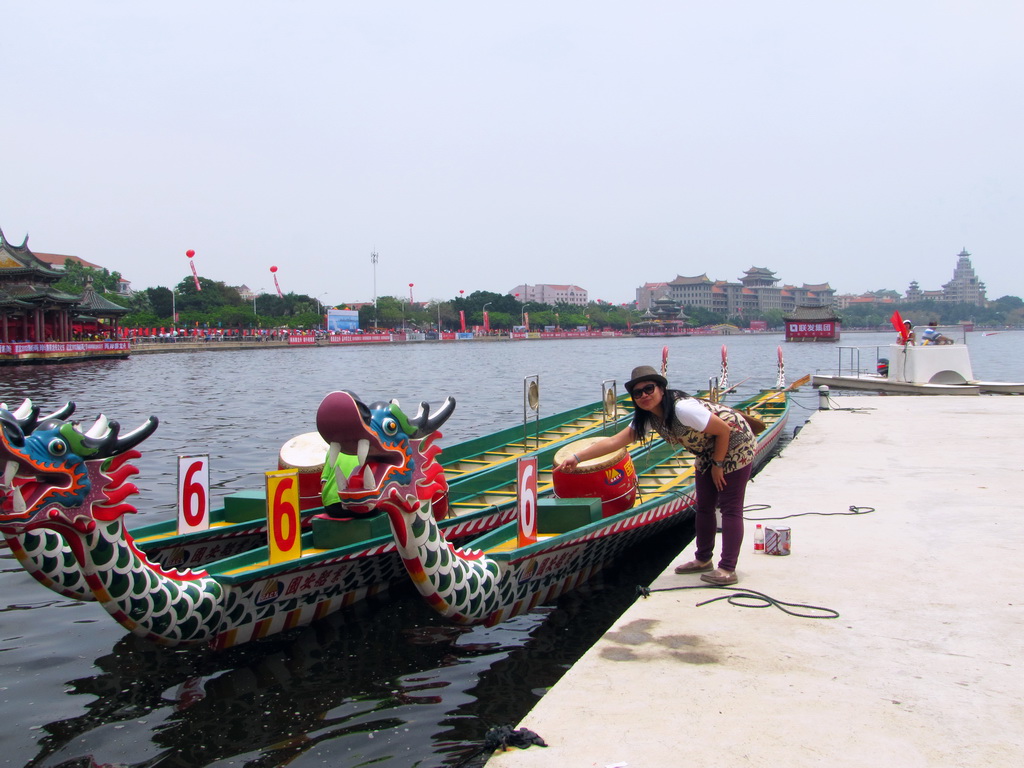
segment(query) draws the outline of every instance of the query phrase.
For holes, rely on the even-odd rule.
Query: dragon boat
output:
[[[493,499],[514,495],[515,460],[529,453],[548,451],[583,436],[616,427],[629,417],[632,410],[627,398],[614,396],[614,382],[603,382],[601,400],[544,417],[539,416],[539,391],[534,376],[524,381],[524,409],[523,423],[447,447],[440,461],[448,483],[435,503],[435,510],[444,510],[452,499],[454,513],[473,505],[473,497],[487,491]],[[205,564],[267,545],[266,489],[255,489],[228,494],[220,506],[209,511],[210,523],[208,529],[179,534],[175,518],[132,528],[126,534],[151,563],[164,569],[196,569]],[[68,598],[88,601],[94,598],[71,548],[59,534],[44,527],[18,534],[4,535],[5,542],[24,569],[46,587]],[[48,416],[40,416],[40,408],[28,400],[4,418],[26,436],[43,423],[50,432],[73,415],[76,406],[72,401]],[[320,472],[327,447],[316,433],[298,436],[297,440],[307,439],[302,450],[318,452],[319,464],[302,458],[304,464],[314,465],[314,476],[318,489]],[[324,511],[318,502],[302,504],[302,529],[309,531],[314,517]],[[13,476],[2,485],[11,495],[12,509],[16,506]],[[103,417],[88,431],[102,434],[108,424]],[[51,459],[71,463],[83,457],[71,453]],[[284,451],[279,466],[288,466],[295,458]]]
[[[371,514],[366,519],[339,519],[314,514],[309,531],[301,535],[301,554],[277,563],[266,546],[194,569],[165,567],[149,559],[125,526],[125,516],[135,511],[127,501],[138,489],[128,481],[138,471],[130,462],[141,455],[136,449],[158,426],[155,416],[129,434],[121,435],[119,425],[102,418],[85,432],[62,412],[40,419],[37,413],[0,411],[0,456],[5,468],[0,501],[0,534],[14,544],[45,534],[58,537],[76,565],[61,572],[69,581],[47,586],[81,600],[88,594],[132,633],[168,645],[205,643],[221,649],[307,623],[407,579],[385,514],[376,514],[376,498],[391,491],[411,494],[429,504],[443,497],[450,518],[432,521],[454,541],[463,541],[507,522],[515,515],[514,464],[496,460],[449,486],[435,441],[455,402],[449,398],[434,414],[424,402],[415,416],[407,416],[395,402],[363,403],[351,393],[341,392],[326,396],[317,414],[318,429],[327,442],[360,458],[360,464],[340,486],[350,512]],[[532,454],[548,467],[563,440],[551,439],[546,446],[534,443]],[[588,432],[580,426],[565,431],[574,435]]]
[[[696,503],[692,454],[662,442],[650,453],[648,469],[636,473],[639,504],[610,515],[599,498],[538,498],[536,508],[536,542],[520,544],[518,522],[509,523],[472,541],[465,549],[453,545],[433,522],[428,503],[416,502],[412,496],[393,493],[379,502],[389,515],[401,557],[414,584],[429,604],[443,616],[456,623],[493,625],[516,616],[583,584],[625,550],[656,533],[693,515]],[[758,396],[733,406],[762,421],[764,428],[757,436],[754,471],[773,454],[788,418],[789,404],[788,390],[763,390]]]
[[[315,514],[309,532],[302,533],[298,555],[278,561],[269,547],[263,547],[193,569],[167,568],[151,561],[129,533],[124,518],[136,510],[127,502],[138,489],[128,481],[138,471],[130,462],[141,455],[136,448],[158,428],[155,416],[127,435],[102,416],[87,432],[58,412],[48,417],[0,410],[0,457],[5,469],[0,495],[0,533],[10,542],[46,532],[59,536],[75,560],[78,589],[88,593],[128,631],[162,645],[203,644],[222,649],[306,624],[396,584],[409,584],[398,542],[427,533],[452,548],[515,518],[515,482],[498,482],[501,468],[472,472],[453,494],[449,488],[435,442],[455,403],[449,398],[434,414],[426,403],[410,418],[395,401],[365,404],[349,391],[327,395],[317,412],[317,430],[333,449],[357,456],[360,464],[338,488],[349,513],[368,517],[348,520]],[[557,443],[535,450],[542,489],[549,483]],[[394,530],[388,504],[426,513]],[[633,461],[651,463],[657,444],[635,452]],[[443,497],[449,517],[439,521],[431,505]],[[681,458],[677,475],[688,461]]]

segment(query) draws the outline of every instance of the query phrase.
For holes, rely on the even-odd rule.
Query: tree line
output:
[[[149,288],[126,295],[118,293],[121,274],[103,269],[93,269],[68,259],[64,277],[54,286],[68,293],[80,293],[89,281],[105,298],[130,310],[120,323],[129,327],[274,328],[311,329],[323,326],[323,315],[327,309],[358,309],[361,329],[459,330],[464,316],[466,327],[483,326],[485,308],[491,330],[506,330],[526,324],[533,330],[546,327],[561,329],[594,328],[627,329],[641,320],[641,313],[632,305],[616,305],[598,300],[583,307],[567,304],[551,305],[520,301],[512,295],[480,290],[448,300],[416,304],[394,296],[379,296],[376,303],[354,307],[346,304],[322,305],[317,298],[302,294],[261,294],[254,299],[244,299],[234,287],[199,276],[199,291],[191,274],[174,286]],[[892,302],[898,295],[895,291],[873,291],[878,301],[853,305],[839,312],[844,328],[889,328],[893,309],[898,308],[903,317],[918,325],[933,321],[946,326],[968,321],[983,326],[1024,326],[1024,301],[1016,296],[1003,296],[984,307],[935,301]],[[724,324],[747,327],[751,321],[765,321],[769,329],[782,330],[785,313],[777,309],[734,317],[701,307],[686,305],[683,309],[687,324],[693,327]]]

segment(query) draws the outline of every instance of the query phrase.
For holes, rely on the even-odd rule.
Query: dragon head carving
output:
[[[328,393],[318,408],[316,422],[319,433],[329,445],[328,466],[335,467],[339,452],[357,457],[357,464],[347,477],[337,477],[338,495],[342,504],[354,512],[365,514],[378,509],[384,501],[398,497],[410,504],[439,497],[448,492],[442,466],[435,460],[441,449],[432,443],[440,434],[437,430],[454,412],[455,400],[449,396],[433,415],[427,402],[421,403],[416,415],[410,419],[395,400],[367,405],[349,390]]]
[[[68,420],[76,407],[73,402],[50,415],[39,419],[39,410],[27,400],[13,412],[0,404],[0,468],[4,472],[0,488],[0,528],[12,532],[69,525],[82,532],[93,529],[96,520],[108,520],[136,510],[124,500],[138,491],[134,485],[124,481],[138,470],[127,462],[141,455],[133,448],[151,435],[158,425],[157,417],[150,417],[140,428],[121,436],[119,424],[101,415],[85,432],[79,424]]]

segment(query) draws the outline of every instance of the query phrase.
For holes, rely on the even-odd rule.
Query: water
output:
[[[649,582],[693,535],[682,526],[560,602],[490,629],[450,627],[408,589],[275,638],[223,652],[160,648],[127,635],[99,606],[62,599],[33,582],[6,551],[0,550],[0,729],[4,764],[15,766],[323,766],[479,766],[478,746],[490,726],[516,723],[635,598],[635,584]],[[694,391],[719,372],[721,344],[729,346],[729,377],[743,395],[775,383],[778,336],[459,343],[150,355],[96,364],[0,368],[0,401],[15,407],[26,395],[48,410],[74,399],[83,423],[102,412],[130,430],[155,413],[161,426],[141,447],[137,525],[174,515],[175,457],[183,453],[209,453],[214,496],[262,485],[264,470],[275,467],[280,445],[295,434],[314,430],[314,410],[326,392],[345,387],[370,400],[396,397],[407,406],[456,397],[456,412],[443,429],[442,446],[523,420],[523,377],[540,375],[541,416],[599,398],[604,378],[624,382],[635,364],[660,365],[662,347],[668,344],[671,385]],[[1024,380],[1020,334],[970,335],[975,375],[984,379]],[[831,344],[785,344],[787,380],[836,366],[837,353]],[[790,430],[816,409],[817,396],[805,388],[795,399]],[[844,344],[888,344],[892,333],[844,337]]]

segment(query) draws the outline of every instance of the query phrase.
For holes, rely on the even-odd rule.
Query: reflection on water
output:
[[[167,766],[458,765],[475,753],[488,727],[515,723],[635,598],[634,585],[651,581],[691,537],[683,525],[639,550],[588,586],[551,605],[494,628],[457,628],[446,624],[409,591],[338,614],[294,632],[224,652],[160,648],[129,636],[96,605],[59,599],[35,583],[5,550],[0,555],[0,699],[6,762],[11,765],[56,766],[124,765]],[[137,524],[173,515],[176,455],[208,452],[215,495],[263,485],[263,471],[276,467],[278,449],[291,436],[314,429],[315,408],[328,390],[351,389],[367,400],[397,398],[407,405],[454,396],[458,404],[441,445],[522,421],[524,376],[540,375],[541,416],[599,398],[602,379],[624,382],[635,364],[660,364],[662,346],[669,346],[669,377],[674,386],[696,391],[718,374],[722,341],[729,344],[729,378],[743,396],[775,383],[777,337],[718,338],[429,344],[347,349],[263,350],[141,356],[124,361],[0,369],[0,401],[15,406],[27,395],[47,410],[74,399],[83,422],[102,412],[131,430],[152,413],[161,419],[159,430],[141,446]],[[1015,333],[981,338],[970,337],[977,377],[1023,380]],[[832,345],[785,345],[788,380],[836,364]],[[790,427],[799,426],[816,407],[817,396],[805,390],[795,401]],[[889,343],[888,333],[862,343]]]

